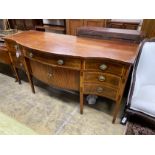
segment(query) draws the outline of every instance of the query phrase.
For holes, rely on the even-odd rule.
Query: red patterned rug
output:
[[[125,134],[128,135],[155,135],[155,130],[150,128],[146,126],[143,126],[137,123],[129,122],[128,121],[126,130]]]

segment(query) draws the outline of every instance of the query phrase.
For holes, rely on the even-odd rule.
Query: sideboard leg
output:
[[[27,76],[30,84],[31,86],[32,92],[35,93],[34,85],[33,82],[32,77],[30,73],[30,66],[28,61],[25,57],[24,60],[24,64],[26,71]]]
[[[83,104],[84,100],[83,97],[83,93],[80,93],[80,114],[83,114]]]
[[[117,101],[115,106],[113,118],[112,123],[114,124],[116,120],[118,112],[119,112],[120,106],[120,101]]]
[[[12,64],[11,66],[13,73],[14,75],[15,73],[15,78],[17,82],[19,82],[20,85],[21,83],[21,81],[19,77],[18,69]]]

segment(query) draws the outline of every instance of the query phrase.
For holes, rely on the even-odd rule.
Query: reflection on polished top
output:
[[[76,57],[87,58],[102,58],[113,59],[113,60],[127,63],[132,64],[134,61],[137,55],[137,50],[138,44],[119,41],[98,40],[96,39],[81,38],[79,37],[61,34],[49,33],[45,32],[33,31],[26,31],[15,35],[7,36],[6,39],[10,39],[13,40],[22,45],[39,51],[63,55]]]

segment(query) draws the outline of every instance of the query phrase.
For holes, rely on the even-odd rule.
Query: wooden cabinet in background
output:
[[[66,33],[72,35],[76,35],[76,30],[79,26],[80,27],[84,25],[84,21],[79,19],[68,19],[70,20],[66,20],[66,26],[67,30],[66,28]]]
[[[106,20],[100,19],[102,20],[91,19],[87,19],[89,20],[84,20],[84,26],[90,26],[101,27],[105,27]]]
[[[106,20],[104,19],[83,19],[85,20],[81,19],[70,19],[66,20],[66,33],[70,35],[76,35],[77,28],[83,26],[90,26],[101,27],[105,27],[106,25]]]
[[[43,24],[42,19],[9,19],[10,27],[14,29],[23,30],[34,30],[37,25],[42,25]]]
[[[145,36],[148,38],[150,38],[155,37],[155,19],[144,19],[143,22],[141,31],[144,32]]]

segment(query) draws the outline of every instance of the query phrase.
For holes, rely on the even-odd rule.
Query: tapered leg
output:
[[[30,61],[25,58],[24,59],[24,64],[26,72],[29,82],[31,86],[32,92],[35,93],[35,91],[33,83],[32,77],[30,73],[30,66],[28,61]]]
[[[114,124],[116,120],[118,112],[119,112],[121,101],[117,101],[115,107],[113,117],[112,123]]]
[[[19,77],[18,69],[13,65],[11,65],[12,70],[15,75],[16,81],[17,83],[18,81],[20,85],[21,83],[21,81]]]
[[[84,96],[82,92],[80,92],[80,114],[83,114],[83,107],[84,101],[83,96]]]

